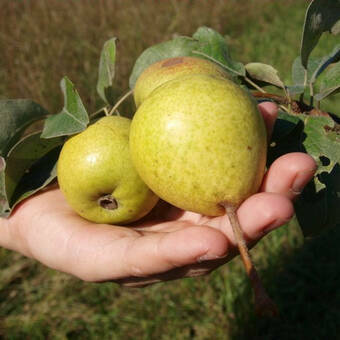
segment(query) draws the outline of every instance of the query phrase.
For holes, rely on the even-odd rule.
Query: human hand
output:
[[[78,216],[69,206],[58,188],[55,186],[25,200],[16,207],[10,218],[0,220],[0,246],[17,251],[27,256],[35,259],[50,267],[76,276],[87,281],[113,281],[130,286],[141,286],[160,281],[203,275],[225,263],[237,254],[237,245],[227,216],[215,217],[207,217],[199,214],[181,210],[161,201],[147,217],[127,227],[91,223]],[[292,202],[314,174],[317,166],[311,157],[302,153],[291,153],[283,156],[275,161],[265,175],[260,192],[250,197],[242,203],[237,212],[248,245],[252,246],[268,232],[288,222],[294,213]],[[270,134],[277,115],[277,106],[271,103],[263,103],[259,105]]]

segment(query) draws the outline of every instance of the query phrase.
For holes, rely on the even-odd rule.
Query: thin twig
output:
[[[314,101],[314,88],[312,83],[310,83],[310,105],[312,108]]]
[[[279,104],[280,109],[281,108],[288,113],[292,113],[291,112],[284,104],[288,102],[287,98],[282,96],[265,92],[263,90],[260,92],[254,92],[252,93],[254,97],[258,98],[262,98],[271,99]]]
[[[245,81],[246,81],[255,88],[259,91],[263,93],[265,93],[265,91],[254,82],[246,76],[244,77]]]
[[[108,115],[111,116],[114,112],[119,106],[120,104],[126,100],[126,98],[128,98],[133,92],[133,90],[129,90],[127,93],[122,96],[112,108],[109,113]]]
[[[91,118],[95,117],[97,115],[103,111],[107,117],[108,114],[107,107],[105,107],[107,106],[103,107],[91,114],[90,115]]]

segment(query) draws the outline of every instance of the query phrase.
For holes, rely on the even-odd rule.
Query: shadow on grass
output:
[[[255,318],[250,308],[248,314],[236,315],[237,327],[233,332],[231,339],[306,339],[310,340],[317,339],[339,339],[340,327],[340,228],[336,228],[316,238],[306,241],[304,246],[291,255],[282,260],[281,269],[269,267],[262,275],[266,283],[269,293],[280,309],[280,318],[271,320]],[[249,294],[249,291],[243,293]]]

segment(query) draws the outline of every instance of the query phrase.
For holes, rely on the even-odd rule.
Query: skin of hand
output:
[[[9,219],[0,219],[0,246],[19,252],[57,270],[68,273],[86,281],[94,282],[113,281],[123,285],[140,287],[156,282],[204,275],[232,259],[238,252],[236,242],[227,216],[209,217],[178,209],[162,201],[154,209],[149,215],[128,227],[124,227],[92,223],[78,216],[68,205],[58,187],[53,186],[25,200],[16,207]],[[260,191],[243,202],[237,212],[242,227],[249,247],[253,245],[269,232],[289,221],[294,213],[292,201],[296,198],[315,173],[317,163],[305,153],[291,153],[278,158],[266,172]],[[277,105],[266,102],[259,105],[270,136],[277,115]]]

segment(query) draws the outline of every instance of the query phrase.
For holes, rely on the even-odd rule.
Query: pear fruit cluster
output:
[[[67,200],[77,213],[87,219],[97,223],[128,224],[146,215],[155,205],[159,197],[177,207],[210,216],[224,215],[227,205],[237,206],[246,198],[257,191],[263,177],[266,158],[266,132],[263,120],[252,97],[231,80],[229,74],[216,64],[205,59],[190,57],[177,57],[162,60],[151,65],[138,77],[134,91],[134,97],[137,109],[131,124],[129,119],[117,116],[104,117],[66,142],[61,152],[57,167],[59,185]]]
[[[249,196],[258,191],[265,171],[267,143],[266,131],[263,119],[252,96],[232,81],[227,73],[215,63],[200,58],[178,57],[162,60],[149,66],[138,78],[134,90],[134,97],[137,109],[132,121],[126,118],[115,116],[104,117],[81,133],[69,139],[63,146],[57,168],[59,185],[68,202],[78,214],[91,221],[99,223],[128,224],[141,218],[150,212],[160,198],[179,208],[210,216],[228,215],[236,238],[241,256],[254,288],[256,304],[259,312],[268,311],[275,315],[276,309],[263,288],[251,260],[236,213],[237,207]]]

